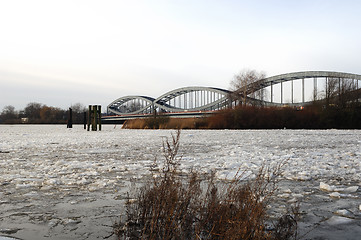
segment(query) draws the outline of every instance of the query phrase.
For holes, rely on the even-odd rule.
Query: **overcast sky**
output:
[[[156,97],[173,89],[188,86],[208,86],[228,89],[233,76],[243,69],[253,69],[265,72],[267,76],[297,71],[314,70],[324,70],[361,73],[361,17],[361,1],[340,0],[253,0],[245,1],[217,0],[184,0],[180,1],[143,0],[116,1],[36,0],[0,0],[0,111],[7,105],[13,105],[18,110],[23,109],[30,102],[37,102],[64,109],[75,103],[90,104],[101,104],[104,108],[115,99],[127,95],[145,95]]]

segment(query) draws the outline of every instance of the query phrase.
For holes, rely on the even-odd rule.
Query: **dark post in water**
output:
[[[69,108],[68,117],[67,124],[67,128],[72,128],[72,108]]]
[[[98,105],[98,119],[99,131],[101,131],[101,105]]]
[[[99,105],[89,105],[88,118],[88,129],[86,130],[90,131],[90,126],[91,124],[92,131],[97,131],[97,126],[99,123],[99,131],[101,131],[101,106]]]
[[[87,131],[90,131],[91,118],[92,114],[91,115],[92,110],[92,106],[90,105],[89,104],[88,112],[88,116],[87,123],[88,121]]]
[[[83,119],[84,129],[88,128],[87,127],[87,112],[84,112],[83,115]]]
[[[97,114],[97,105],[93,105],[92,107],[93,109],[91,110],[93,110],[92,125],[92,131],[97,131],[97,117],[98,119]]]

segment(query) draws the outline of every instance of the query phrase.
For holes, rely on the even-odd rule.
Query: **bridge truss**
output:
[[[229,106],[230,102],[229,97],[230,91],[218,88],[202,87],[187,87],[181,88],[169,92],[162,95],[156,99],[150,97],[140,96],[128,96],[119,98],[108,105],[108,112],[118,115],[127,115],[148,114],[156,112],[159,113],[171,113],[188,112],[213,111],[223,109]]]
[[[352,92],[360,92],[361,82],[361,75],[341,72],[319,71],[306,71],[302,72],[298,72],[290,73],[269,77],[249,85],[247,93],[251,95],[258,91],[267,89],[269,94],[268,99],[261,99],[265,104],[280,105],[286,104],[289,105],[306,105],[311,102],[342,95],[345,91]],[[286,100],[286,96],[286,91],[288,91],[288,96]],[[278,100],[274,99],[277,95]],[[308,91],[308,97],[305,95]],[[289,85],[285,87],[286,83]],[[298,93],[298,99],[296,96]],[[263,95],[263,97],[268,97]]]
[[[252,104],[275,105],[306,105],[311,102],[341,95],[346,89],[351,92],[356,94],[353,98],[359,101],[360,97],[361,75],[340,72],[320,71],[306,71],[302,72],[289,73],[266,78],[246,86],[248,103]],[[162,95],[156,99],[151,97],[143,96],[127,96],[119,98],[108,105],[107,110],[109,115],[115,115],[122,116],[129,119],[135,116],[139,117],[155,113],[166,113],[173,116],[190,115],[198,115],[204,113],[208,113],[234,106],[243,96],[235,99],[231,91],[219,88],[205,87],[186,87],[173,90]]]

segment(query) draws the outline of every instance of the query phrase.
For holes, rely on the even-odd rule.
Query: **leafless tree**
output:
[[[356,90],[352,79],[336,78],[328,78],[325,84],[326,84],[325,89],[325,94],[326,104],[327,106],[331,104],[336,105],[340,107],[345,107],[348,102],[356,100],[355,99],[354,92],[356,92]]]
[[[82,104],[80,103],[74,103],[76,104],[72,104],[71,107],[73,115],[73,123],[77,123],[75,124],[82,123],[84,120],[84,112],[87,112],[88,110],[88,108]]]
[[[17,117],[18,114],[16,110],[15,112],[15,107],[11,105],[8,105],[4,107],[0,115],[0,119],[5,122],[9,122],[14,121]]]
[[[251,94],[253,98],[258,98],[259,100],[263,100],[265,93],[261,87],[262,81],[265,77],[265,73],[263,72],[259,72],[255,70],[250,70],[246,69],[241,71],[236,75],[234,77],[230,84],[231,86],[232,96],[231,96],[233,100],[239,101],[243,106],[247,105],[247,96]],[[261,102],[263,101],[258,101]]]
[[[87,111],[88,110],[87,107],[80,103],[74,103],[76,104],[72,104],[71,106],[73,113],[82,113]]]
[[[16,115],[15,107],[11,105],[8,105],[3,108],[2,115]]]
[[[32,120],[35,119],[40,119],[40,111],[43,106],[43,104],[35,102],[30,102],[32,103],[28,103],[24,110],[26,117],[27,117]]]

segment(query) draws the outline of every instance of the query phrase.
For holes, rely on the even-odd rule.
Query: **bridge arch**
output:
[[[157,107],[163,111],[167,112],[190,111],[203,111],[215,109],[219,109],[225,107],[228,103],[229,98],[228,97],[230,91],[218,88],[206,87],[185,87],[183,88],[176,89],[166,93],[157,98],[154,102]],[[176,103],[178,100],[178,104]]]
[[[127,96],[119,98],[108,105],[108,113],[119,115],[136,115],[149,114],[154,112],[177,113],[211,111],[227,108],[233,104],[230,97],[232,92],[221,88],[192,86],[180,88],[170,91],[156,98],[145,96]],[[292,102],[286,104],[291,105],[303,105],[308,104],[304,97],[305,93],[304,84],[305,79],[314,79],[314,88],[317,87],[317,80],[322,79],[326,81],[327,88],[327,81],[337,80],[340,88],[341,81],[350,81],[354,90],[357,94],[357,100],[360,99],[361,88],[361,75],[341,72],[323,71],[303,71],[283,74],[265,78],[251,84],[247,85],[247,98],[252,102],[257,104],[274,105],[282,105],[286,102],[283,99],[283,83],[291,82],[292,90]],[[302,88],[297,90],[302,93],[302,102],[293,102],[293,96],[294,92],[293,81],[302,80]],[[270,100],[253,98],[251,95],[257,91],[262,91],[267,88],[270,88]],[[273,99],[275,94],[273,87],[275,85],[281,85],[280,90],[281,101],[278,103]],[[317,88],[315,92],[317,95]]]
[[[107,108],[109,113],[120,115],[149,114],[155,111],[172,113],[170,112],[205,111],[210,111],[225,108],[230,104],[229,95],[230,91],[224,89],[208,87],[184,87],[167,92],[156,99],[145,96],[127,96],[119,98],[109,104]]]
[[[339,81],[338,85],[341,85],[341,81],[349,81],[353,86],[353,90],[359,90],[361,86],[360,82],[361,80],[361,75],[357,74],[347,73],[343,72],[325,71],[304,71],[302,72],[296,72],[283,74],[270,77],[260,80],[247,86],[247,95],[251,94],[262,89],[269,87],[271,88],[271,98],[269,102],[262,100],[265,104],[271,104],[276,105],[273,100],[273,96],[274,94],[273,90],[273,86],[279,84],[281,85],[281,100],[280,104],[284,103],[282,98],[283,92],[282,94],[283,88],[282,84],[287,82],[291,82],[292,94],[292,100],[293,98],[293,91],[294,93],[293,84],[293,80],[302,80],[302,85],[301,89],[302,99],[301,104],[306,104],[310,101],[306,101],[305,98],[304,79],[313,79],[314,83],[314,91],[317,96],[317,83],[318,79],[323,79],[326,81],[325,85],[327,90],[328,80],[335,80]],[[291,105],[295,104],[299,105],[301,103],[295,103],[292,101]]]
[[[107,106],[107,108],[108,112],[119,115],[134,114],[140,114],[145,113],[143,114],[152,113],[153,103],[155,99],[147,96],[125,96],[115,100]]]

